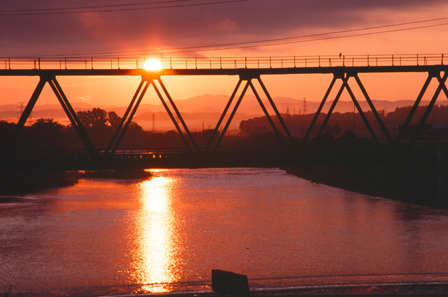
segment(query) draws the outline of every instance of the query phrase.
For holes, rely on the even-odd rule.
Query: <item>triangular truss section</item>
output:
[[[430,103],[426,109],[411,140],[411,145],[415,142],[439,96],[442,91],[448,99],[448,91],[446,84],[448,77],[448,72],[435,70],[430,72],[398,136],[394,141],[390,135],[356,72],[348,71],[338,71],[333,73],[333,78],[312,120],[303,140],[303,145],[305,145],[328,98],[335,85],[339,79],[342,83],[332,103],[315,140],[313,147],[315,146],[324,130],[344,90],[348,92],[363,121],[370,133],[374,142],[379,144],[379,140],[362,109],[349,84],[349,79],[354,80],[362,93],[389,144],[395,145],[400,143],[431,81],[435,80],[439,83]],[[211,151],[216,152],[226,133],[245,95],[250,88],[284,149],[290,145],[295,148],[295,141],[284,121],[261,78],[259,73],[244,73],[239,75],[239,79],[215,127],[206,147],[205,152]],[[201,151],[193,137],[175,103],[161,79],[159,75],[143,75],[140,83],[104,154],[114,154],[131,123],[134,116],[150,85],[152,86],[186,146],[191,153],[195,152],[200,153]],[[10,141],[11,151],[16,141],[32,111],[46,83],[48,83],[55,94],[63,109],[84,145],[90,155],[97,155],[98,152],[54,75],[41,75],[38,83],[17,124]],[[277,127],[259,94],[263,93],[279,122],[281,127]],[[226,117],[227,119],[221,132],[218,132]],[[226,115],[230,110],[230,115]],[[289,140],[289,144],[284,140]]]
[[[361,91],[377,121],[388,142],[392,145],[393,141],[381,118],[378,113],[360,79],[359,78],[357,73],[335,73],[329,86],[307,131],[303,140],[303,145],[305,145],[328,98],[337,80],[341,80],[342,82],[341,86],[325,118],[314,142],[313,147],[318,143],[319,139],[323,132],[344,90],[346,89],[350,96],[357,110],[373,139],[375,143],[379,144],[379,140],[362,109],[348,82],[349,78],[353,77]]]
[[[432,80],[435,78],[439,84],[429,104],[420,120],[416,130],[413,135],[410,142],[411,147],[415,143],[424,125],[442,90],[447,98],[448,100],[448,90],[446,86],[446,82],[448,77],[448,72],[445,72],[442,77],[440,72],[429,72],[426,80],[416,100],[407,117],[397,138],[395,143],[398,144],[400,143],[407,130],[412,119],[427,89]]]
[[[292,145],[295,146],[294,138],[292,136],[284,121],[267,89],[259,76],[255,77],[244,77],[240,76],[236,86],[218,121],[205,150],[209,151],[222,123],[228,112],[239,90],[243,88],[226,122],[212,151],[216,152],[226,133],[248,89],[251,88],[258,102],[277,137],[284,148],[287,147],[279,130],[276,126],[266,107],[262,101],[258,92],[252,81],[256,80],[261,87],[277,117],[284,131],[288,137]]]
[[[62,89],[55,76],[41,76],[39,81],[30,99],[21,116],[10,140],[10,149],[13,148],[15,143],[31,113],[47,81],[50,86],[55,94],[63,109],[88,152],[91,156],[97,154],[97,151],[92,142],[81,122]]]
[[[110,143],[107,148],[105,154],[114,154],[127,130],[138,108],[150,85],[152,86],[169,116],[175,126],[177,131],[190,153],[193,152],[193,147],[196,152],[201,152],[195,141],[178,109],[164,84],[160,78],[161,77],[147,77],[143,76],[141,81],[127,109],[112,138]],[[180,122],[185,132],[186,136],[177,121],[176,116]],[[189,142],[187,139],[188,136]]]

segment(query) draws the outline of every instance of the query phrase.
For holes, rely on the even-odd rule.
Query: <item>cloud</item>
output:
[[[82,53],[98,53],[139,49],[181,47],[283,37],[306,32],[310,33],[343,28],[361,27],[382,22],[386,19],[392,22],[397,21],[390,16],[405,17],[407,13],[414,18],[417,11],[422,12],[439,7],[447,8],[446,0],[381,0],[371,1],[349,0],[251,0],[242,2],[234,2],[226,4],[164,9],[123,11],[110,13],[91,12],[80,14],[11,16],[0,15],[0,27],[4,28],[0,33],[0,56],[43,55]],[[56,8],[61,7],[61,2],[56,0],[1,1],[0,10]],[[73,2],[76,7],[93,6],[91,1],[82,0]],[[120,0],[103,1],[104,5],[127,3]],[[212,1],[206,0],[196,0],[191,3],[207,3]]]
[[[91,100],[91,96],[87,95],[83,96],[80,96],[79,99],[84,102],[90,102]]]

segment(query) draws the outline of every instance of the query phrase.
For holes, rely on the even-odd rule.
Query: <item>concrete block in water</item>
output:
[[[249,296],[249,290],[248,279],[246,275],[239,274],[227,271],[219,270],[212,270],[212,289],[217,292],[225,294],[244,296]]]

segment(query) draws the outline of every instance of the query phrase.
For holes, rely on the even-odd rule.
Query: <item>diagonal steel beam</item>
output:
[[[275,104],[267,89],[262,81],[260,77],[257,78],[257,79],[265,94],[273,109],[283,128],[291,143],[293,147],[296,147],[294,139],[291,134],[284,121]]]
[[[18,137],[23,129],[23,128],[33,109],[48,79],[41,76],[39,81],[31,97],[18,122],[9,141],[8,148],[7,146],[8,152],[12,150]]]
[[[147,83],[148,82],[142,79],[140,82],[138,87],[131,101],[116,130],[104,154],[108,154],[109,152],[115,144],[117,140],[117,138],[121,132],[124,124],[125,124],[130,113],[142,89],[143,85]],[[118,147],[118,146],[119,145],[115,146]]]
[[[320,137],[323,132],[332,113],[343,91],[345,87],[345,85],[343,82],[342,84],[328,112],[328,113],[325,118],[321,128],[315,140],[312,148],[314,148],[317,144]]]
[[[174,110],[184,129],[191,142],[195,148],[198,153],[200,153],[200,150],[197,144],[189,130],[188,127],[185,122],[174,101],[170,95],[167,89],[160,78],[159,78],[157,79],[156,79],[159,83],[163,91]]]
[[[40,80],[28,103],[21,116],[16,127],[17,130],[17,128],[22,129],[27,120],[31,113],[47,81],[48,80],[40,76]]]
[[[344,85],[345,83],[345,88],[346,88],[360,115],[364,122],[372,137],[376,144],[379,144],[379,142],[375,134],[362,109],[352,91],[348,83],[348,77],[346,78],[342,78],[343,82]]]
[[[178,132],[186,146],[190,153],[192,153],[192,150],[180,127],[177,122],[175,118],[164,99],[161,93],[156,85],[152,79],[151,83],[152,82],[153,87],[162,103],[165,109],[170,117]]]
[[[53,77],[48,81],[53,91],[58,99],[66,114],[81,139],[81,140],[91,156],[97,154],[97,151],[91,140],[75,112],[69,101],[55,77]]]
[[[446,77],[444,81],[444,79],[439,76],[441,75],[437,76],[437,78],[441,87],[442,87],[443,92],[444,90],[445,95],[447,98],[448,100],[448,90],[446,86]],[[444,76],[448,75],[446,71]]]
[[[136,95],[138,91],[140,93],[130,114],[129,115],[125,114],[127,119],[118,136],[112,148],[111,153],[114,155],[121,141],[130,125],[135,114],[148,88],[151,83],[147,81],[146,80],[143,84],[141,83],[138,88],[136,93]],[[132,104],[134,100],[136,98],[135,94],[133,99],[131,102]],[[143,88],[140,87],[143,85]],[[122,121],[123,123],[123,118]]]
[[[393,144],[393,141],[388,131],[380,117],[378,113],[362,83],[357,74],[355,74],[354,77],[363,94],[371,109],[375,117],[383,132],[387,139],[390,144]]]
[[[231,105],[234,98],[240,86],[242,81],[240,77],[238,81],[238,82],[224,110],[221,116],[218,121],[216,126],[206,147],[205,152],[207,152],[211,145],[216,134],[217,133],[226,114]]]
[[[411,120],[417,109],[419,104],[427,89],[433,77],[430,73],[428,76],[416,100],[405,121],[399,134],[396,139],[395,144],[399,144],[407,129]]]
[[[213,151],[214,152],[216,152],[232,120],[244,96],[248,88],[250,83],[250,79],[249,79],[244,87],[242,92],[233,109],[232,112],[229,117],[224,128],[221,133],[221,134]]]
[[[410,145],[411,146],[414,144],[418,137],[434,105],[444,86],[446,90],[446,88],[445,83],[448,77],[448,73],[445,73],[442,79],[439,74],[437,77],[439,82],[439,85],[427,108],[420,121],[416,131],[415,132],[411,140]]]
[[[75,122],[88,138],[87,133],[77,115],[66,96],[56,78],[52,78],[49,82],[52,87],[53,90],[63,106],[64,109],[65,107],[68,111],[68,115],[74,123]],[[56,92],[55,90],[56,87]]]
[[[333,76],[333,78],[328,88],[326,93],[323,98],[313,119],[307,131],[303,140],[302,145],[305,145],[308,138],[320,114],[333,87],[336,81],[336,76]]]
[[[266,117],[274,131],[277,136],[283,147],[286,147],[281,135],[275,125],[272,119],[262,101],[251,80],[248,81],[248,82],[256,98]]]

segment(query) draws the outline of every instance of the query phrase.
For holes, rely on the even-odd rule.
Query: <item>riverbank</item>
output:
[[[313,296],[380,296],[384,297],[389,296],[405,295],[414,296],[444,296],[448,295],[448,284],[442,283],[414,283],[408,283],[406,284],[377,284],[369,285],[344,285],[314,286],[287,288],[277,288],[255,289],[250,290],[249,296],[256,297],[265,297],[272,296],[276,297]],[[78,288],[78,292],[71,292],[67,294],[58,294],[54,292],[19,292],[11,288],[2,293],[0,290],[0,296],[19,297],[38,297],[62,296],[79,297],[83,296],[124,297],[138,296],[155,297],[227,297],[232,296],[210,291],[173,292],[161,293],[141,293],[123,294],[120,289],[112,290],[109,288],[97,288],[89,293],[84,292],[82,288]]]
[[[400,155],[396,154],[380,156],[376,155],[360,157],[348,154],[341,156],[325,158],[283,167],[289,173],[316,183],[320,183],[350,191],[416,204],[440,208],[448,208],[448,164],[446,156],[434,152],[426,155]]]
[[[77,184],[79,179],[79,174],[76,172],[55,172],[51,171],[45,172],[40,172],[28,171],[24,172],[14,171],[0,171],[0,195],[21,195],[45,189],[67,187]]]
[[[81,178],[103,178],[126,179],[141,179],[151,177],[151,173],[144,170],[98,170],[96,171],[23,171],[0,171],[0,195],[21,195],[47,189],[56,188],[75,186]]]

